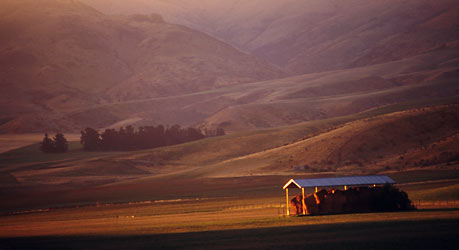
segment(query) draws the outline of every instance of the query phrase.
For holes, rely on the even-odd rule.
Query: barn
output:
[[[370,176],[353,176],[329,178],[295,179],[291,179],[283,186],[286,196],[287,209],[286,214],[290,215],[289,205],[291,205],[296,215],[309,215],[333,213],[359,212],[376,211],[390,211],[414,209],[406,193],[392,186],[396,182],[389,177],[384,175],[372,175]],[[296,195],[293,199],[289,200],[289,189],[300,189],[302,193]],[[311,194],[305,195],[305,188],[314,188],[315,192]]]

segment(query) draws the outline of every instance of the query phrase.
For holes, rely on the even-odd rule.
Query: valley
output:
[[[270,196],[284,182],[293,176],[314,176],[390,174],[404,173],[408,171],[450,173],[439,179],[445,179],[445,185],[455,184],[458,172],[457,141],[459,115],[456,100],[452,99],[450,104],[412,109],[397,106],[353,115],[308,122],[286,127],[238,133],[219,137],[215,137],[178,145],[138,151],[116,152],[84,152],[78,142],[70,142],[70,152],[63,154],[45,154],[39,151],[36,144],[1,154],[3,199],[16,198],[3,205],[3,210],[9,210],[78,204],[93,204],[99,201],[112,202],[158,199],[188,198],[194,194],[199,197],[220,196],[219,190],[231,189],[231,196],[244,193],[255,195],[259,193]],[[230,183],[238,183],[238,189],[230,188]],[[43,200],[41,196],[54,197]],[[162,188],[167,183],[168,189]],[[181,191],[186,185],[186,192]],[[394,112],[397,107],[401,111]]]
[[[459,6],[455,0],[377,0],[373,1],[299,0],[154,0],[2,0],[0,6],[0,201],[0,249],[294,249],[456,249],[459,217]],[[287,196],[282,186],[291,179],[353,176],[386,175],[396,181],[394,187],[403,190],[418,210],[362,213],[287,216],[289,200],[302,190],[293,188]],[[150,145],[172,145],[140,150],[124,145],[102,147],[104,139],[94,139],[95,151],[85,151],[80,141],[80,132],[90,127],[102,132],[108,128],[119,131],[116,143],[128,140],[123,127],[156,126],[160,123],[167,129],[175,125],[194,128],[195,134],[224,130],[225,134],[173,145],[146,143]],[[62,153],[44,153],[39,149],[45,133],[51,136],[62,132],[68,140],[68,150]],[[145,133],[132,133],[129,141],[145,142]],[[305,188],[307,195],[317,191],[312,188]]]

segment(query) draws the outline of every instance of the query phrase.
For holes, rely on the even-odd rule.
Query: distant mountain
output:
[[[105,14],[77,1],[63,0],[40,0],[2,1],[0,11],[0,84],[4,90],[0,94],[0,132],[78,131],[86,126],[100,128],[126,125],[177,124],[212,129],[223,127],[228,133],[295,124],[301,122],[347,115],[390,104],[416,101],[428,103],[435,99],[453,97],[459,95],[459,46],[456,0],[433,1],[417,0],[398,1],[392,0],[361,1],[273,0],[222,1],[204,0],[134,0],[130,1],[110,0],[83,0]],[[160,13],[168,21],[182,23],[211,35],[204,34],[183,26],[164,22],[162,17],[151,12]],[[295,76],[287,76],[280,70],[254,58],[265,59]],[[252,54],[252,56],[235,49],[224,41]]]
[[[21,131],[24,123],[31,131],[41,127],[50,119],[60,119],[63,113],[95,105],[147,98],[169,96],[213,89],[224,86],[275,78],[284,75],[281,71],[237,50],[230,46],[207,35],[179,25],[165,23],[159,15],[107,16],[79,1],[65,0],[5,0],[0,3],[0,85],[2,90],[0,94],[0,124],[7,125],[10,131]],[[53,129],[67,129],[72,124],[50,125],[44,126]]]
[[[459,3],[455,0],[409,0],[405,1],[393,0],[377,0],[373,1],[355,0],[344,1],[330,0],[248,0],[244,1],[230,0],[215,1],[211,0],[158,0],[154,1],[142,0],[123,1],[119,0],[83,0],[103,11],[110,13],[146,13],[155,12],[160,13],[169,21],[186,25],[208,33],[241,49],[280,66],[294,74],[301,74],[357,67],[381,63],[448,48],[456,48],[459,43],[459,23],[458,19]]]
[[[425,105],[436,104],[437,100],[458,98],[459,61],[455,60],[459,55],[458,48],[446,51],[433,52],[397,61],[376,65],[337,71],[301,75],[292,77],[224,87],[213,90],[175,96],[154,98],[84,107],[65,113],[53,122],[71,130],[78,130],[87,125],[99,128],[109,126],[117,127],[124,125],[178,124],[195,126],[205,129],[223,128],[229,133],[290,125],[306,121],[317,120],[352,114],[379,107],[398,103],[402,106],[414,102]],[[8,122],[0,127],[0,131],[13,131],[15,127],[28,132],[35,127],[46,126],[45,119],[37,120],[33,123],[17,120],[21,123]],[[38,126],[35,123],[43,124]]]

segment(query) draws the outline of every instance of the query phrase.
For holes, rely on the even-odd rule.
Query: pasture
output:
[[[70,142],[69,152],[62,154],[44,154],[38,150],[38,144],[29,145],[0,154],[0,202],[0,249],[152,249],[157,248],[196,249],[276,249],[280,248],[337,249],[456,249],[459,222],[459,172],[457,163],[420,166],[407,165],[399,169],[383,168],[383,173],[397,181],[397,187],[407,192],[412,200],[420,209],[416,211],[404,212],[342,214],[317,216],[284,217],[286,206],[282,185],[291,178],[308,178],[341,175],[333,171],[293,171],[280,165],[276,171],[251,174],[251,167],[264,161],[276,162],[276,152],[284,150],[284,155],[291,155],[291,149],[307,140],[346,126],[353,121],[392,111],[392,106],[351,116],[308,122],[292,126],[233,134],[167,147],[131,152],[84,152],[78,141]],[[456,144],[446,141],[437,148]],[[384,166],[383,158],[374,158]],[[300,191],[291,189],[291,197]],[[281,159],[288,166],[292,162]],[[394,146],[384,146],[388,151]]]
[[[413,249],[453,249],[458,242],[456,235],[459,231],[459,208],[422,210],[407,212],[368,213],[294,217],[283,217],[284,209],[276,198],[244,199],[218,199],[184,200],[136,203],[138,204],[117,204],[52,210],[41,212],[0,217],[0,249],[154,249],[161,248],[184,249],[273,249],[280,248],[337,249]]]
[[[189,192],[202,197],[183,197],[178,199],[158,200],[148,200],[141,202],[101,203],[83,206],[27,211],[0,216],[0,249],[254,249],[291,249],[295,248],[326,249],[454,249],[458,242],[456,235],[459,233],[459,201],[447,204],[436,203],[426,209],[422,206],[418,211],[402,212],[341,214],[316,216],[292,217],[285,216],[285,198],[280,186],[275,186],[281,177],[245,177],[252,178],[238,181],[218,179],[214,183],[213,188],[206,188],[204,182],[199,190],[196,183],[187,182],[191,187]],[[431,196],[437,192],[443,200],[459,200],[457,180],[445,179],[457,175],[456,171],[430,173],[436,181],[425,181],[425,177],[431,171],[415,171],[410,174],[409,182],[399,184],[410,196],[423,201],[439,197]],[[405,173],[392,174],[394,179],[405,180]],[[100,193],[100,197],[109,197],[114,188]],[[252,186],[237,186],[243,182],[253,183]],[[178,194],[180,189],[172,189],[171,192]]]
[[[102,236],[55,236],[20,238],[0,239],[0,245],[5,249],[315,249],[421,249],[456,249],[458,242],[457,236],[459,223],[457,219],[445,219],[442,220],[402,221],[326,224],[322,225],[277,227],[249,229],[163,234],[142,235]]]

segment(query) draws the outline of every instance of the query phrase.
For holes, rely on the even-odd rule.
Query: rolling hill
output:
[[[12,201],[0,207],[5,210],[26,207],[36,207],[94,203],[101,200],[115,202],[168,197],[186,197],[203,193],[211,195],[222,190],[233,190],[236,182],[238,192],[256,192],[257,185],[275,187],[292,176],[314,176],[387,173],[411,171],[430,171],[457,179],[458,153],[459,113],[457,98],[444,105],[429,106],[413,103],[411,107],[420,106],[416,109],[395,105],[385,108],[342,117],[308,122],[286,127],[233,134],[221,137],[216,137],[179,145],[148,150],[128,152],[83,152],[78,142],[70,144],[70,153],[47,155],[39,152],[37,144],[0,154],[1,197]]]
[[[85,176],[103,177],[112,176],[121,177],[126,174],[155,176],[180,175],[189,175],[197,177],[208,177],[218,173],[224,173],[226,169],[234,175],[250,175],[248,171],[258,174],[284,174],[301,173],[306,170],[313,172],[329,172],[332,164],[333,171],[343,171],[353,173],[347,168],[352,165],[355,171],[372,172],[387,171],[385,163],[400,156],[409,160],[410,154],[414,157],[424,150],[435,148],[431,153],[439,153],[449,147],[451,152],[456,152],[459,110],[456,98],[445,102],[449,104],[432,106],[415,102],[405,106],[395,105],[351,115],[307,122],[290,126],[238,133],[220,137],[215,137],[184,144],[148,150],[125,152],[82,152],[79,143],[71,144],[71,152],[67,154],[43,154],[37,150],[37,145],[33,145],[17,150],[1,154],[2,171],[12,174],[22,181],[29,182],[40,176],[46,179],[52,176],[66,178]],[[430,166],[449,162],[441,160],[430,164],[415,166],[415,162],[408,161],[409,165],[404,165],[405,161],[400,161],[401,165],[392,166],[403,169]],[[310,169],[300,168],[308,164]],[[222,170],[227,164],[231,166]],[[254,161],[249,164],[244,161]],[[56,181],[56,177],[49,180]]]
[[[46,129],[67,131],[74,128],[67,120],[53,126],[54,120],[62,120],[63,113],[99,104],[183,94],[212,89],[219,87],[275,78],[284,75],[281,71],[237,50],[230,46],[207,35],[179,25],[165,23],[159,15],[107,16],[78,1],[62,0],[50,0],[38,1],[24,0],[16,1],[9,0],[0,2],[0,50],[1,124],[6,126],[10,132],[35,131],[41,127]],[[105,115],[112,122],[118,121],[116,116]]]
[[[448,168],[447,164],[456,166],[459,159],[459,142],[458,137],[459,127],[457,122],[459,118],[458,105],[452,105],[399,112],[360,120],[348,123],[330,131],[281,147],[266,151],[221,162],[211,167],[214,172],[212,176],[226,177],[236,175],[265,174],[292,174],[302,172],[308,173],[315,172],[328,172],[336,174],[370,174],[395,171],[404,171],[412,169]]]

